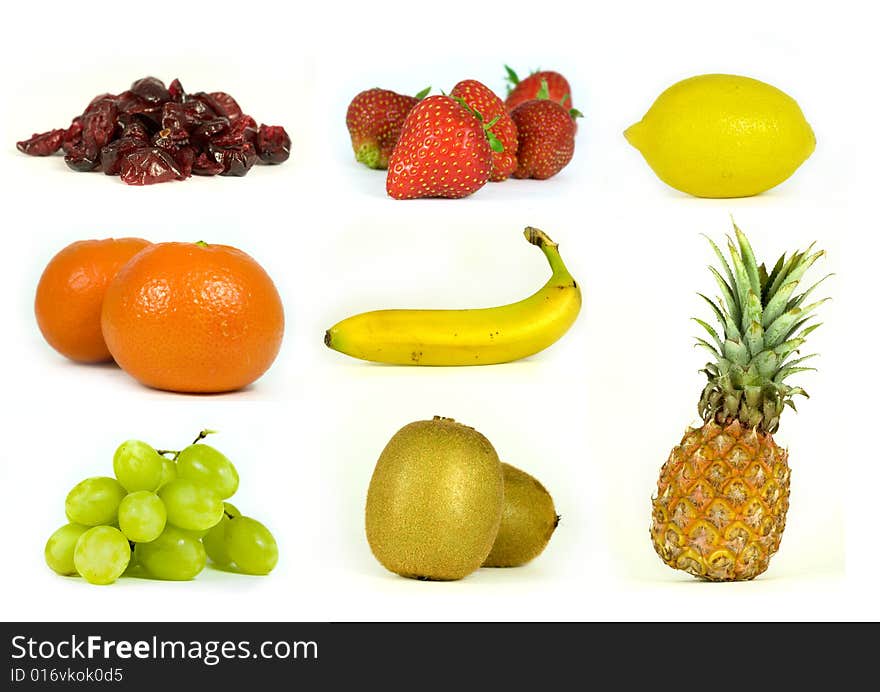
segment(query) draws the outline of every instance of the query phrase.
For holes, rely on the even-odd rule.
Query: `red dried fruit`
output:
[[[247,115],[243,115],[234,122],[231,122],[229,128],[223,133],[213,138],[211,143],[219,147],[236,147],[241,145],[246,142],[254,142],[257,135],[257,124],[254,119]]]
[[[220,175],[225,176],[236,176],[238,177],[246,175],[250,168],[257,162],[258,158],[254,145],[249,142],[243,142],[242,144],[228,147],[218,146],[214,144],[210,145],[209,150],[217,162],[223,165],[223,169]]]
[[[17,143],[18,150],[26,154],[34,156],[48,156],[58,151],[61,147],[63,138],[66,131],[62,129],[57,129],[42,133],[36,133],[29,139]]]
[[[152,102],[164,102],[170,100],[170,95],[163,82],[157,78],[151,77],[147,77],[136,81],[132,84],[130,90],[147,101]]]
[[[120,172],[122,181],[130,185],[147,185],[171,181],[180,178],[181,172],[173,158],[169,153],[159,148],[153,147],[139,149],[127,155],[122,162]]]
[[[171,101],[164,103],[161,113],[161,127],[175,133],[182,133],[182,136],[173,136],[174,139],[182,139],[188,137],[185,127],[187,117],[184,109],[182,105]]]
[[[284,128],[280,126],[275,126],[261,125],[259,129],[255,143],[256,150],[259,157],[262,162],[268,164],[279,164],[288,159],[290,155],[291,141]]]
[[[112,140],[116,125],[116,121],[118,110],[114,102],[110,100],[105,99],[92,105],[83,117],[83,125],[82,138],[86,149],[98,152]]]
[[[195,139],[206,143],[228,129],[229,125],[228,119],[221,117],[204,121],[192,131],[192,135]]]
[[[92,147],[87,147],[85,143],[81,142],[71,148],[64,158],[66,164],[72,169],[78,172],[87,172],[95,170],[100,164],[100,151]]]
[[[81,117],[77,116],[71,123],[71,124],[64,132],[61,145],[65,154],[69,153],[74,147],[80,143],[83,126]]]
[[[142,121],[135,119],[125,125],[122,134],[122,138],[131,138],[139,140],[144,143],[149,143],[150,139],[150,135],[149,131]]]
[[[177,78],[166,88],[163,82],[153,77],[146,77],[133,83],[129,89],[116,95],[106,93],[93,98],[82,114],[73,119],[69,127],[38,134],[17,144],[22,153],[45,156],[63,148],[67,166],[78,171],[89,171],[99,167],[108,175],[121,175],[124,182],[136,186],[189,178],[192,174],[244,176],[255,163],[280,163],[289,158],[290,139],[282,127],[258,126],[256,121],[244,113],[233,97],[225,92],[187,94]]]
[[[232,96],[224,92],[213,92],[207,95],[214,109],[218,114],[227,118],[232,122],[242,116],[243,112],[239,105]]]
[[[100,162],[103,172],[107,175],[119,175],[122,162],[127,155],[135,151],[145,147],[145,142],[137,138],[131,137],[124,137],[114,141],[102,148],[100,155]]]
[[[193,168],[196,155],[195,149],[190,146],[181,146],[173,156],[180,172],[179,179],[183,180],[192,176]]]
[[[210,176],[217,175],[223,172],[224,168],[224,164],[218,161],[206,152],[202,152],[197,155],[192,167],[192,173],[196,175],[205,176]]]
[[[126,91],[119,95],[115,100],[115,104],[119,113],[127,116],[140,115],[148,116],[151,120],[155,120],[160,107],[158,103],[154,102],[150,102],[132,91]]]
[[[186,95],[184,90],[179,80],[176,77],[171,83],[168,88],[169,95],[172,100],[179,103],[183,101]]]

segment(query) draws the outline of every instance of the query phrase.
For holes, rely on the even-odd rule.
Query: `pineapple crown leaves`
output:
[[[504,152],[504,145],[491,129],[497,123],[501,116],[499,115],[486,123],[483,116],[480,111],[468,104],[463,98],[456,96],[450,97],[470,113],[480,122],[488,140],[490,147],[493,152],[500,153]]]
[[[801,356],[800,349],[809,334],[821,325],[813,321],[816,309],[830,298],[806,304],[806,299],[831,273],[798,293],[799,284],[812,265],[826,253],[810,245],[806,250],[780,257],[769,273],[764,264],[758,265],[747,236],[733,223],[735,238],[727,237],[728,261],[716,243],[706,237],[716,256],[720,268],[709,267],[721,294],[714,301],[703,294],[698,294],[710,307],[719,325],[720,331],[702,319],[694,318],[710,338],[697,337],[696,345],[709,351],[715,359],[702,369],[708,380],[699,403],[699,412],[704,421],[728,422],[735,419],[746,425],[771,434],[777,430],[781,413],[786,405],[796,410],[793,400],[796,395],[809,396],[802,388],[786,384],[785,379],[794,374],[815,369],[802,364],[817,354]]]

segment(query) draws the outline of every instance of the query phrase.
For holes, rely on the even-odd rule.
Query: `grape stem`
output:
[[[207,437],[212,434],[215,434],[219,431],[208,429],[203,429],[191,444],[196,444]],[[176,461],[182,450],[156,450],[159,455],[164,456],[173,455],[171,460]]]

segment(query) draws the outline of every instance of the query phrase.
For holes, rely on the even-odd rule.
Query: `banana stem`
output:
[[[555,276],[556,275],[561,275],[569,277],[570,275],[558,251],[558,244],[554,242],[546,233],[539,229],[534,227],[526,227],[524,233],[525,237],[529,243],[540,248],[548,261]]]

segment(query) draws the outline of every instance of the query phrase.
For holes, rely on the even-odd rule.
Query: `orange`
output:
[[[284,315],[280,297],[272,280],[259,264],[247,254],[233,247],[200,243],[162,243],[153,245],[140,253],[119,272],[107,289],[102,312],[102,328],[107,345],[117,363],[128,373],[147,386],[178,392],[210,393],[237,390],[255,381],[270,367],[279,352],[284,328]]]
[[[35,312],[39,328],[49,345],[66,357],[79,362],[99,362],[113,360],[104,340],[101,327],[101,309],[106,287],[122,266],[138,252],[150,244],[147,240],[136,238],[89,240],[76,242],[66,247],[53,257],[43,272],[36,291]]]

